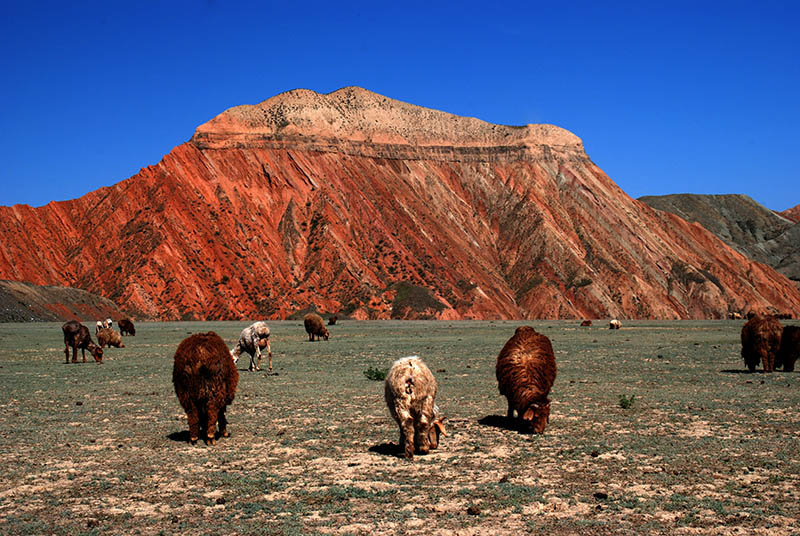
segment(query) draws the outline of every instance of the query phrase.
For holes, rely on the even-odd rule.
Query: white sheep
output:
[[[385,399],[390,412],[400,428],[400,444],[404,446],[405,458],[412,459],[415,453],[424,454],[438,447],[440,435],[445,435],[444,417],[440,417],[438,407],[434,404],[437,391],[437,383],[427,365],[417,356],[410,356],[396,361],[392,366],[385,380]]]
[[[269,361],[269,371],[273,371],[272,362],[272,357],[270,339],[270,330],[266,322],[258,321],[246,328],[241,332],[240,339],[236,345],[230,352],[235,364],[241,353],[245,351],[250,354],[250,360],[249,371],[259,371],[262,357],[261,349],[266,347]]]

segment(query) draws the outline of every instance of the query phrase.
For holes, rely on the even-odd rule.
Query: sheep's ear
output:
[[[446,436],[445,426],[444,426],[443,422],[445,418],[443,417],[433,422],[435,427],[439,430],[439,432],[442,436]]]
[[[529,421],[533,419],[535,412],[533,407],[529,407],[525,412],[523,415],[523,420]]]

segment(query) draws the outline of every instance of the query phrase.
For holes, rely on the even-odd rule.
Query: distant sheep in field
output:
[[[327,341],[329,337],[329,332],[325,326],[322,319],[318,314],[312,313],[307,313],[304,318],[304,324],[306,332],[309,334],[309,340],[314,341],[316,335],[316,340],[320,340],[320,337]]]
[[[609,323],[609,329],[616,330],[620,329],[622,325],[620,321],[617,319],[612,319]]]
[[[122,341],[121,334],[109,328],[104,328],[99,331],[97,335],[98,339],[98,343],[102,349],[106,345],[110,347],[123,348],[125,347]]]
[[[95,331],[96,335],[101,331],[99,330],[105,329],[107,326],[104,325],[104,321],[102,321],[98,320],[96,323],[96,329]]]
[[[800,356],[800,326],[787,326],[783,328],[781,340],[780,348],[776,358],[776,367],[783,366],[784,372],[790,372],[794,371],[795,363]]]
[[[128,335],[135,336],[136,332],[135,327],[132,321],[127,318],[123,318],[118,323],[121,336],[122,335]]]
[[[586,319],[588,320],[583,320],[580,325],[582,327],[590,327],[593,325],[592,320],[590,320]]]
[[[780,348],[783,329],[777,318],[771,315],[767,316],[756,315],[743,325],[741,332],[741,342],[742,346],[741,353],[745,363],[750,372],[754,372],[757,365],[762,361],[764,373],[769,373],[773,372],[776,356]]]
[[[331,316],[328,320],[328,325],[336,325],[336,324],[338,320],[338,316],[334,315],[335,316]]]
[[[516,329],[515,334],[506,343],[498,355],[496,365],[496,374],[500,394],[507,398],[508,406],[508,417],[513,419],[515,411],[526,427],[536,433],[542,433],[549,421],[550,409],[550,401],[548,395],[553,385],[557,372],[553,349],[550,341],[545,335],[537,333],[533,327],[523,326]]]
[[[97,363],[102,363],[103,353],[103,349],[92,341],[88,328],[77,321],[73,320],[67,322],[62,325],[65,347],[65,363],[69,363],[69,351],[72,347],[72,363],[77,363],[77,349],[80,348],[82,352],[83,362],[86,363],[85,352],[88,349]]]
[[[273,371],[272,362],[272,357],[270,339],[270,330],[266,322],[259,321],[246,328],[241,332],[240,339],[236,345],[230,352],[233,362],[237,364],[240,354],[246,351],[250,356],[250,360],[249,371],[259,371],[262,357],[261,349],[266,347],[269,361],[269,371]]]
[[[221,337],[213,332],[192,335],[181,342],[174,356],[173,377],[174,388],[180,403],[187,415],[191,443],[195,444],[200,435],[200,431],[204,429],[206,444],[215,444],[215,434],[217,421],[221,437],[229,437],[225,413],[226,407],[234,401],[239,375],[228,349]]]
[[[404,451],[406,459],[413,459],[414,454],[426,454],[432,449],[438,448],[440,435],[445,435],[444,418],[439,415],[435,400],[437,389],[437,383],[430,370],[424,362],[415,355],[397,360],[392,366],[385,380],[385,399],[390,412],[400,429],[400,445],[404,447]]]

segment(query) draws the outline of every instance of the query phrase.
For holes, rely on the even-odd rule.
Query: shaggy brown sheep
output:
[[[515,410],[527,429],[531,429],[535,433],[542,433],[549,421],[550,409],[550,401],[548,397],[557,373],[553,349],[550,340],[544,335],[537,333],[533,327],[523,326],[516,329],[515,334],[506,343],[498,355],[496,365],[496,374],[500,394],[506,397],[508,402],[508,417],[513,419]]]
[[[261,349],[266,347],[269,361],[269,371],[272,372],[272,357],[270,339],[270,330],[266,322],[258,321],[246,328],[241,333],[240,338],[237,344],[231,351],[231,356],[236,364],[241,353],[246,351],[250,356],[250,360],[249,371],[260,371],[260,364],[262,357]]]
[[[754,372],[757,365],[762,361],[764,373],[772,373],[775,365],[775,358],[781,344],[781,337],[783,329],[777,318],[771,315],[767,316],[756,315],[743,325],[741,332],[741,355],[750,372]]]
[[[82,352],[83,362],[86,363],[85,352],[87,348],[95,359],[97,363],[102,363],[103,353],[103,349],[92,341],[88,328],[77,321],[73,320],[67,322],[62,325],[62,331],[64,336],[65,350],[65,363],[69,363],[69,350],[71,346],[73,352],[72,363],[77,363],[77,349],[80,348]]]
[[[121,335],[117,332],[110,328],[104,328],[99,331],[97,335],[99,344],[101,348],[107,345],[110,347],[123,348],[125,347],[122,341]]]
[[[590,320],[586,319],[588,320],[583,320],[580,325],[582,327],[590,327],[593,325],[592,320]]]
[[[793,372],[795,363],[800,356],[800,326],[784,326],[782,334],[780,348],[776,358],[776,367],[782,366],[785,372]]]
[[[437,389],[437,383],[430,370],[424,362],[415,355],[397,360],[392,366],[385,380],[385,400],[392,416],[400,427],[400,443],[404,448],[405,458],[413,459],[414,454],[427,454],[429,450],[438,448],[440,434],[445,436],[444,417],[438,416],[438,408],[435,404]]]
[[[338,320],[338,316],[334,315],[335,316],[331,316],[328,320],[328,325],[336,325],[336,324]]]
[[[316,340],[320,340],[321,336],[324,340],[328,340],[329,336],[329,332],[325,326],[321,317],[314,313],[307,313],[304,318],[304,324],[306,332],[309,334],[309,340],[314,341],[316,335]]]
[[[176,394],[187,415],[190,435],[190,443],[195,444],[200,434],[201,428],[205,430],[206,444],[215,444],[215,430],[218,421],[221,437],[229,437],[225,412],[226,408],[234,399],[239,378],[238,372],[230,356],[229,350],[220,336],[213,332],[192,335],[181,342],[174,356],[173,381]]]
[[[132,321],[127,318],[119,320],[118,324],[121,336],[127,334],[133,336],[136,334],[135,327]]]

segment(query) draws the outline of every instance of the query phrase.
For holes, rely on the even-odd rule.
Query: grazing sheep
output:
[[[127,334],[133,336],[136,334],[135,327],[132,321],[127,318],[123,318],[118,323],[121,336]]]
[[[215,445],[215,432],[218,421],[221,437],[229,437],[225,412],[226,408],[234,399],[239,378],[238,372],[231,358],[227,347],[221,337],[213,332],[192,335],[181,342],[174,356],[173,381],[176,394],[187,415],[191,443],[195,444],[200,434],[201,429],[205,429],[205,439],[207,444]]]
[[[83,362],[86,363],[85,352],[88,349],[97,363],[102,363],[103,353],[103,349],[92,341],[88,328],[77,321],[73,320],[67,322],[62,325],[62,331],[64,336],[65,350],[65,363],[69,363],[69,350],[71,346],[73,352],[72,363],[77,363],[77,349],[80,348],[82,352]]]
[[[309,334],[309,340],[314,341],[316,335],[316,340],[320,340],[320,337],[327,341],[329,337],[329,332],[323,323],[323,319],[318,315],[314,313],[307,313],[304,318],[304,324],[306,332]]]
[[[590,320],[586,319],[588,320],[583,320],[580,325],[582,327],[590,327],[593,325],[592,320]]]
[[[617,330],[621,328],[621,322],[617,319],[612,319],[609,323],[609,329]]]
[[[795,363],[800,356],[800,326],[786,326],[783,329],[779,351],[776,358],[776,367],[782,366],[785,372],[793,372]]]
[[[330,317],[328,321],[328,325],[336,325],[336,323],[338,320],[338,316],[334,315],[335,316]]]
[[[771,315],[767,316],[756,315],[743,325],[741,332],[741,342],[742,346],[741,353],[745,363],[750,372],[754,372],[757,365],[762,361],[764,373],[772,373],[775,365],[775,358],[780,348],[783,329],[777,318]]]
[[[122,341],[121,334],[109,328],[104,328],[99,331],[97,335],[99,344],[101,348],[107,345],[110,347],[123,348],[125,347]]]
[[[531,429],[535,433],[542,433],[549,421],[550,403],[548,396],[556,377],[556,364],[550,340],[544,335],[537,333],[533,327],[523,326],[516,329],[515,334],[506,343],[497,357],[496,372],[500,394],[506,397],[508,402],[508,417],[513,419],[515,410],[527,429]]]
[[[437,383],[430,370],[418,356],[412,356],[397,360],[392,366],[385,380],[385,399],[390,412],[400,428],[400,445],[404,446],[405,458],[413,459],[414,454],[427,454],[429,450],[438,448],[440,434],[445,436],[444,417],[439,416],[435,400],[437,389]]]
[[[259,371],[262,357],[261,349],[266,347],[269,361],[269,371],[273,371],[272,362],[272,357],[270,339],[270,330],[266,322],[259,321],[244,329],[241,333],[240,338],[237,344],[230,352],[232,358],[234,363],[238,362],[239,355],[245,351],[250,354],[250,360],[249,371]]]

